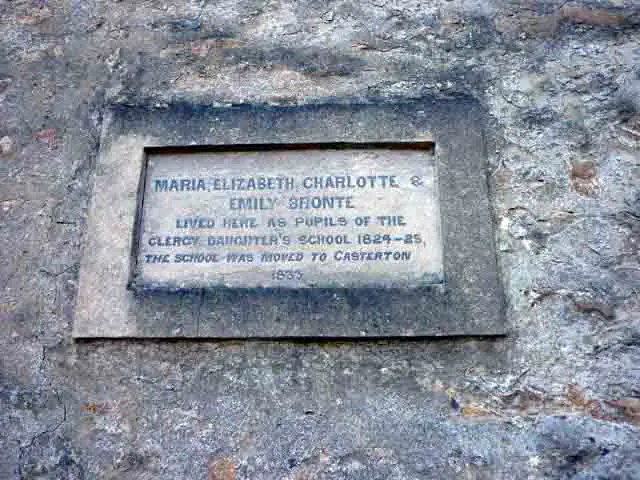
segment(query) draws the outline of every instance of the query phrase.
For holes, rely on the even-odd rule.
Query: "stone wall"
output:
[[[640,474],[640,266],[638,258],[640,223],[640,6],[636,0],[564,1],[523,0],[213,1],[3,0],[0,4],[0,293],[0,479],[401,479],[638,478]],[[508,304],[508,337],[362,342],[301,342],[71,341],[79,264],[104,107],[112,104],[153,105],[305,104],[348,99],[355,101],[409,99],[427,95],[444,98],[462,94],[475,97],[487,110],[488,167],[500,267]]]

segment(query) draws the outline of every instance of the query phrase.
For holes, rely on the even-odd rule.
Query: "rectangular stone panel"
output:
[[[462,97],[449,99],[426,98],[403,102],[337,103],[295,106],[244,105],[219,107],[178,102],[167,106],[110,106],[105,112],[79,276],[79,285],[73,335],[77,338],[319,338],[385,338],[463,335],[503,335],[506,331],[502,287],[495,253],[483,125],[489,117],[474,99]]]
[[[443,283],[443,262],[437,177],[432,142],[407,144],[377,144],[276,145],[218,148],[202,151],[191,149],[153,149],[147,152],[144,174],[134,273],[132,285],[139,289],[163,289],[176,290],[221,287],[343,288],[350,287],[413,288]]]

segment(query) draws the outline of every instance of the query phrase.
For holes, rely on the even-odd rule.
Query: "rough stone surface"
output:
[[[0,138],[4,138],[0,163],[1,260],[0,433],[0,478],[45,479],[160,479],[519,478],[630,479],[639,477],[640,318],[638,244],[640,208],[640,8],[635,0],[475,0],[393,1],[105,1],[20,0],[0,2]],[[429,95],[448,97],[458,94],[473,96],[489,111],[491,188],[499,261],[506,292],[511,333],[507,338],[364,343],[71,341],[71,322],[78,284],[78,269],[103,111],[107,104],[301,104],[345,97],[403,99]]]

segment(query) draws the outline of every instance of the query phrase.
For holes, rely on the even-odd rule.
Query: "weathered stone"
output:
[[[553,36],[556,32],[560,24],[560,15],[540,15],[529,13],[521,13],[512,15],[498,17],[494,20],[496,29],[499,33],[515,35],[524,34],[536,37],[540,37]]]
[[[15,152],[15,144],[12,138],[8,136],[3,136],[5,137],[0,138],[0,154],[4,156],[9,156]]]
[[[601,26],[612,26],[624,24],[626,19],[624,13],[611,11],[600,8],[596,8],[578,5],[565,5],[560,8],[560,15],[563,20],[573,23],[594,25]]]
[[[226,458],[224,459],[217,459],[211,460],[208,466],[208,480],[237,480],[236,468],[233,459]]]
[[[569,175],[575,190],[583,195],[592,196],[597,193],[600,185],[597,176],[597,167],[593,161],[575,161],[571,163]]]
[[[0,157],[0,322],[0,479],[205,479],[215,465],[233,465],[212,472],[242,479],[557,479],[638,479],[640,452],[637,399],[640,382],[640,266],[639,132],[640,8],[635,0],[511,0],[329,2],[324,0],[149,2],[23,0],[0,3],[0,137],[10,137],[16,148]],[[303,108],[320,104],[394,103],[428,96],[441,100],[472,99],[488,113],[482,125],[500,275],[507,301],[508,334],[504,337],[350,341],[247,341],[71,340],[80,262],[89,234],[87,215],[97,176],[120,182],[127,170],[103,171],[96,155],[107,146],[108,106],[114,103],[147,111],[152,119],[171,108],[176,122],[186,123],[187,113],[252,105]],[[174,333],[161,324],[180,306],[200,305],[203,297],[184,295],[178,303],[149,298],[140,328]],[[228,326],[239,310],[231,308],[205,320]],[[383,329],[393,324],[395,317],[382,311],[370,319]],[[300,298],[292,298],[286,309],[273,315],[274,322],[299,308]],[[198,319],[176,325],[177,334],[196,332]],[[311,302],[303,310],[311,318],[326,310]],[[226,130],[231,143],[246,133],[240,126]],[[218,129],[224,122],[212,114],[206,129]],[[340,304],[329,294],[324,302],[337,310]],[[109,287],[105,275],[95,291]],[[259,314],[245,317],[260,324]],[[114,298],[104,308],[120,306]]]
[[[46,7],[36,8],[30,10],[27,15],[20,15],[15,18],[19,24],[31,26],[39,25],[52,17],[52,13],[50,9]]]

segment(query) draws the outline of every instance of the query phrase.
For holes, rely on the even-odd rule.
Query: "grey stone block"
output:
[[[292,107],[242,106],[223,108],[177,105],[157,109],[114,107],[107,113],[99,156],[84,259],[81,267],[79,296],[74,329],[74,337],[198,337],[219,338],[278,337],[389,337],[505,334],[503,294],[498,275],[486,177],[486,155],[483,136],[484,114],[477,104],[467,97],[448,100],[425,99],[404,103],[331,104]],[[145,154],[156,147],[248,144],[350,142],[418,142],[434,140],[439,185],[445,283],[434,288],[313,288],[308,290],[271,288],[210,288],[144,293],[127,287],[135,267],[134,228]]]

